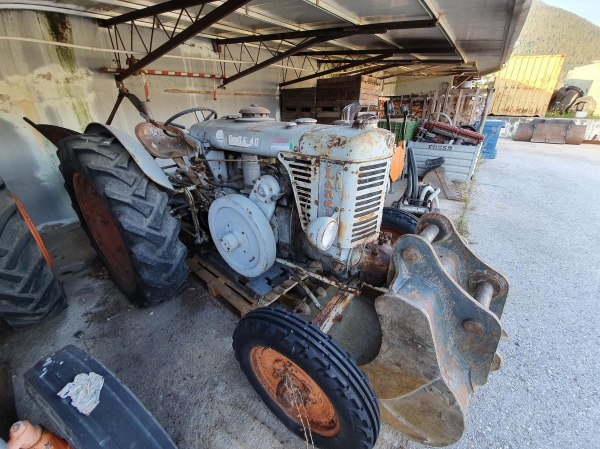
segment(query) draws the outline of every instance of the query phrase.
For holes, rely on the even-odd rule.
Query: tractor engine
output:
[[[378,246],[383,206],[389,183],[389,171],[395,150],[393,133],[373,127],[359,120],[351,126],[317,125],[314,119],[300,119],[294,122],[278,122],[268,116],[269,110],[252,105],[240,111],[241,115],[197,123],[190,128],[189,135],[201,145],[200,157],[210,169],[214,185],[221,187],[209,207],[209,228],[215,245],[227,263],[240,274],[250,277],[261,275],[274,264],[276,257],[299,262],[317,262],[321,270],[343,276],[353,274],[378,251],[372,246]],[[383,242],[382,247],[388,258],[392,247]]]

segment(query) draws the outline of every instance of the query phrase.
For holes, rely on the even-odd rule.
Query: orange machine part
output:
[[[18,198],[13,193],[11,195],[21,215],[34,239],[49,267],[52,268],[52,261],[50,256],[39,233],[36,228],[26,211],[25,207]]]
[[[390,171],[389,175],[392,183],[396,181],[401,175],[403,171],[405,156],[405,152],[404,143],[401,141],[395,150],[391,163]]]
[[[27,421],[19,421],[10,428],[10,438],[7,444],[7,449],[72,449],[64,440],[44,430],[39,426],[31,424]]]

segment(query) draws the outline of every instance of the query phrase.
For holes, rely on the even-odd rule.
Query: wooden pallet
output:
[[[187,259],[187,263],[193,273],[206,283],[208,292],[216,298],[221,298],[226,301],[242,316],[254,309],[261,307],[267,307],[279,299],[297,285],[299,282],[293,279],[288,279],[261,298],[257,300],[249,296],[244,289],[236,282],[225,275],[216,267],[205,260],[195,257]]]

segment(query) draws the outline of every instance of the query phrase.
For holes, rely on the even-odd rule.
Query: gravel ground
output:
[[[594,425],[600,422],[598,374],[600,308],[596,304],[600,296],[600,253],[588,241],[600,219],[600,148],[593,146],[557,146],[514,142],[501,139],[497,159],[482,163],[468,216],[472,249],[506,275],[512,287],[502,321],[511,338],[500,346],[506,365],[473,397],[468,414],[468,428],[462,441],[453,447],[462,449],[529,448],[600,448],[600,441]],[[237,320],[236,315],[206,293],[201,283],[191,276],[186,291],[178,298],[150,309],[136,309],[115,289],[78,226],[55,231],[48,240],[71,304],[64,315],[33,329],[16,333],[0,326],[0,358],[8,359],[13,370],[19,416],[43,423],[45,419],[25,394],[21,375],[39,359],[67,344],[75,344],[95,356],[118,375],[148,407],[181,449],[239,449],[303,448],[307,445],[288,432],[258,398],[241,373],[231,351],[231,336]],[[407,441],[389,427],[384,425],[375,449],[422,449],[421,445]],[[575,210],[592,214],[584,219],[575,216]]]

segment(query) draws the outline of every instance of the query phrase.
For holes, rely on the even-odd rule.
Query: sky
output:
[[[599,26],[600,26],[600,10],[598,0],[541,0],[546,4],[564,9],[578,15]]]

